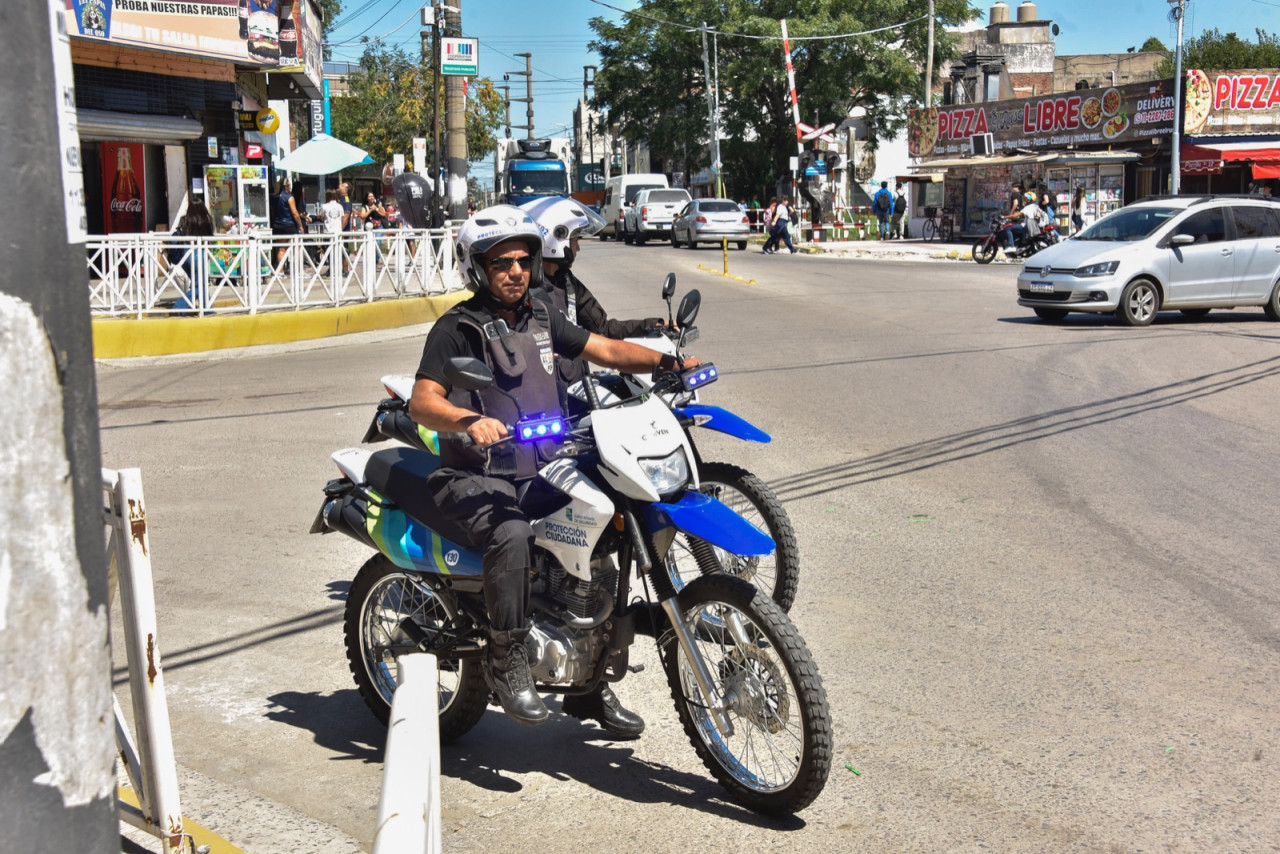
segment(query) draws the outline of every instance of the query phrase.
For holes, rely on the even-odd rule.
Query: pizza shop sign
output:
[[[1247,135],[1280,133],[1280,70],[1227,70],[1207,72],[1193,68],[1186,73],[1185,92],[1184,133],[1191,135]]]
[[[1172,79],[1096,90],[1082,90],[1030,99],[1015,99],[964,106],[943,107],[911,111],[907,127],[910,156],[926,159],[971,153],[971,137],[976,134],[992,133],[996,153],[1018,149],[1054,148],[1091,143],[1113,143],[1169,134],[1173,130],[1175,111]]]

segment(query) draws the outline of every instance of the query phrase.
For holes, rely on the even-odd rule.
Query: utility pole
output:
[[[440,39],[440,13],[439,4],[435,3],[432,8],[432,27],[433,47],[432,56],[433,74],[431,95],[432,99],[433,129],[431,223],[434,228],[442,226],[440,175],[440,146],[441,142],[440,121],[440,68],[441,62]]]
[[[517,129],[526,129],[526,138],[534,139],[534,118],[532,88],[532,78],[531,53],[517,53],[513,56],[525,58],[525,71],[514,71],[509,74],[522,75],[526,77],[526,98],[510,98],[509,101],[522,102],[527,104],[526,110],[527,124],[522,126],[513,126]]]
[[[466,139],[466,120],[464,86],[466,78],[449,74],[445,82],[446,116],[446,152],[448,160],[448,194],[450,219],[457,221],[467,219],[467,187],[466,178],[468,169]],[[451,0],[455,5],[442,7],[446,10],[446,25],[449,36],[462,36],[460,0]]]
[[[510,85],[503,85],[494,88],[500,89],[503,93],[505,109],[505,138],[511,138],[511,112]],[[505,81],[509,75],[504,75]]]
[[[704,21],[702,29],[702,57],[704,68],[704,77],[707,94],[707,100],[709,115],[709,125],[712,138],[712,152],[713,159],[712,168],[716,181],[716,195],[724,195],[720,175],[721,160],[720,155],[716,98],[709,62],[707,40],[707,25]]]
[[[928,20],[927,53],[924,75],[924,91],[923,108],[928,109],[932,102],[932,82],[934,43],[935,9],[935,0],[928,0]]]
[[[1180,192],[1180,173],[1181,167],[1180,158],[1183,80],[1182,67],[1184,20],[1187,0],[1168,0],[1176,7],[1170,11],[1177,19],[1177,38],[1175,54],[1175,76],[1174,80],[1175,100],[1174,126],[1172,136],[1171,171],[1171,192],[1176,195]]]
[[[4,533],[1,537],[0,674],[5,702],[0,702],[0,847],[16,851],[70,851],[105,854],[122,850],[114,798],[116,748],[113,740],[108,580],[104,554],[103,488],[88,279],[85,265],[83,187],[74,121],[76,106],[70,49],[66,34],[66,3],[5,3],[3,18],[8,48],[0,53],[0,75],[22,84],[0,87],[0,168],[7,177],[6,193],[46,201],[26,211],[7,205],[0,214],[6,238],[0,250],[0,391],[6,402],[0,432],[4,438],[5,471],[0,486]]]

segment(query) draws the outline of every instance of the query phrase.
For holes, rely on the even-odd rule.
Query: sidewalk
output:
[[[933,261],[959,261],[972,262],[972,245],[977,238],[956,240],[945,242],[939,240],[927,241],[917,238],[908,239],[845,241],[796,242],[796,249],[807,254],[829,254],[844,258],[865,258],[881,260]],[[758,251],[763,242],[763,237],[752,238],[748,251]],[[1001,251],[993,263],[1000,264],[1010,263]]]

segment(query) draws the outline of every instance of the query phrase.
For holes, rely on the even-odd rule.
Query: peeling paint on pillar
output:
[[[67,808],[110,797],[114,787],[113,721],[105,605],[90,608],[90,597],[76,550],[72,483],[63,430],[63,397],[52,350],[42,322],[28,302],[0,292],[0,399],[10,402],[0,423],[0,506],[5,507],[6,521],[0,528],[0,744],[30,711],[36,744],[48,769],[33,780],[57,790]]]

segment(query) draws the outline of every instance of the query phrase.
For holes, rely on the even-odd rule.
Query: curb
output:
[[[92,322],[94,358],[103,359],[182,354],[306,340],[427,323],[436,319],[449,308],[469,295],[469,291],[461,290],[450,294],[366,303],[338,307],[272,312],[250,315],[189,317],[154,317],[139,319],[96,318]]]

